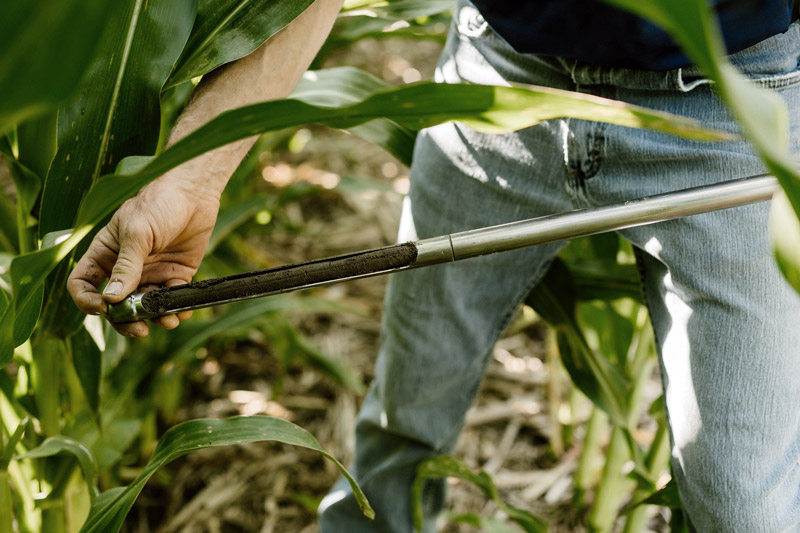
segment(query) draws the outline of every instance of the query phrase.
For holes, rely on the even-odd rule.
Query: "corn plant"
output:
[[[410,163],[414,137],[420,128],[455,119],[479,130],[496,133],[523,128],[554,117],[572,117],[652,129],[709,141],[726,136],[686,119],[589,96],[536,87],[444,86],[425,82],[393,88],[355,69],[322,70],[307,78],[290,99],[261,103],[227,112],[169,148],[164,148],[171,127],[200,77],[251,52],[293,20],[312,0],[223,0],[130,0],[99,2],[12,1],[0,19],[0,95],[0,151],[13,181],[14,193],[0,202],[0,397],[0,531],[117,531],[146,480],[164,464],[197,448],[269,440],[317,449],[344,470],[307,432],[287,422],[265,416],[184,422],[166,431],[141,474],[128,486],[116,486],[110,473],[143,430],[147,414],[124,408],[147,375],[145,367],[132,372],[124,342],[97,319],[84,319],[62,288],[73,261],[116,207],[157,176],[206,151],[248,136],[315,123],[349,130],[379,144],[404,163]],[[800,191],[781,141],[780,112],[775,103],[742,82],[719,58],[719,44],[701,0],[672,4],[664,0],[626,4],[671,30],[700,66],[715,80],[786,191],[788,199],[775,203],[775,224],[798,226],[792,210],[800,211]],[[373,10],[370,17],[346,10],[322,53],[392,27],[397,34],[413,38],[438,38],[425,23],[437,19],[450,2],[400,2],[350,2],[347,7]],[[580,347],[576,358],[591,357],[601,372],[579,387],[621,428],[628,428],[633,405],[615,394],[629,391],[616,366]],[[785,274],[797,287],[800,269],[795,234],[775,231],[778,257]],[[236,203],[218,225],[217,242],[260,204]],[[266,310],[254,304],[236,311],[239,325]],[[176,338],[151,360],[163,362],[182,340]],[[754,120],[752,102],[766,102],[756,115],[776,118],[764,123]],[[590,382],[608,378],[612,388],[591,392]],[[636,446],[630,448],[647,481],[647,458],[638,461]],[[351,479],[365,514],[372,510]],[[393,22],[407,19],[413,23],[397,26]]]

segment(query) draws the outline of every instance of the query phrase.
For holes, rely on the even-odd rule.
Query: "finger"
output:
[[[111,323],[115,330],[120,334],[124,336],[138,338],[145,338],[149,333],[149,327],[146,322],[142,321],[126,323]]]
[[[73,278],[71,275],[67,283],[67,289],[77,307],[84,313],[94,315],[103,315],[107,314],[107,305],[98,291],[92,284],[84,280]]]
[[[104,228],[92,242],[86,252],[76,264],[67,281],[67,289],[74,302],[81,311],[90,314],[104,314],[108,311],[106,303],[100,295],[98,289],[109,273],[105,265],[112,265],[117,254],[106,247],[98,237],[102,237],[102,233],[108,230]]]
[[[166,329],[175,329],[180,323],[179,317],[175,314],[170,314],[155,318],[151,321],[155,324]]]
[[[131,221],[120,236],[120,246],[118,256],[110,276],[109,281],[103,292],[103,297],[106,302],[113,303],[119,302],[129,294],[135,291],[140,282],[143,265],[152,248],[152,244],[147,236],[147,229],[139,222]]]

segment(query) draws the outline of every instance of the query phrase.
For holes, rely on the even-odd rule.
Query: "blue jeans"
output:
[[[644,292],[652,317],[660,355],[671,432],[673,466],[686,512],[698,531],[773,532],[800,529],[800,299],[783,280],[774,263],[767,238],[768,203],[764,203],[621,231],[639,252]],[[418,463],[431,455],[451,452],[480,383],[493,345],[524,296],[531,290],[562,245],[551,244],[393,275],[387,295],[382,344],[374,380],[358,419],[356,458],[351,468],[378,513],[374,523],[362,518],[345,483],[339,483],[320,505],[321,532],[411,532],[409,491]],[[455,122],[433,127],[419,134],[400,238],[404,241],[645,196],[763,173],[763,165],[746,142],[700,143],[660,133],[563,118],[505,135],[483,135]],[[705,79],[691,68],[660,73],[604,68],[556,58],[517,54],[489,28],[471,5],[463,0],[456,9],[453,26],[436,74],[438,81],[495,84],[522,82],[584,92],[691,117],[716,128],[733,131],[737,128]],[[733,63],[757,83],[777,90],[789,103],[795,152],[800,138],[800,26],[794,24],[788,31],[731,56]],[[443,501],[443,483],[432,483],[425,494],[428,532]]]

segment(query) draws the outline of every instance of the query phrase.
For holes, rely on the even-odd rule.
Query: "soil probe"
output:
[[[584,209],[456,233],[323,259],[202,281],[131,295],[118,304],[109,306],[108,318],[114,322],[130,322],[162,315],[266,296],[344,281],[461,260],[484,255],[663,221],[768,200],[779,189],[775,177],[762,175],[677,191],[605,206]]]

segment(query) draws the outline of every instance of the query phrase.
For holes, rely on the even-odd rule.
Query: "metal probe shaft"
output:
[[[505,251],[679,218],[692,215],[769,200],[779,187],[773,176],[754,176],[727,182],[677,191],[606,206],[590,208],[456,233],[315,261],[134,294],[117,304],[109,306],[108,318],[114,322],[129,322],[187,310],[211,306],[409,269],[450,262]]]

